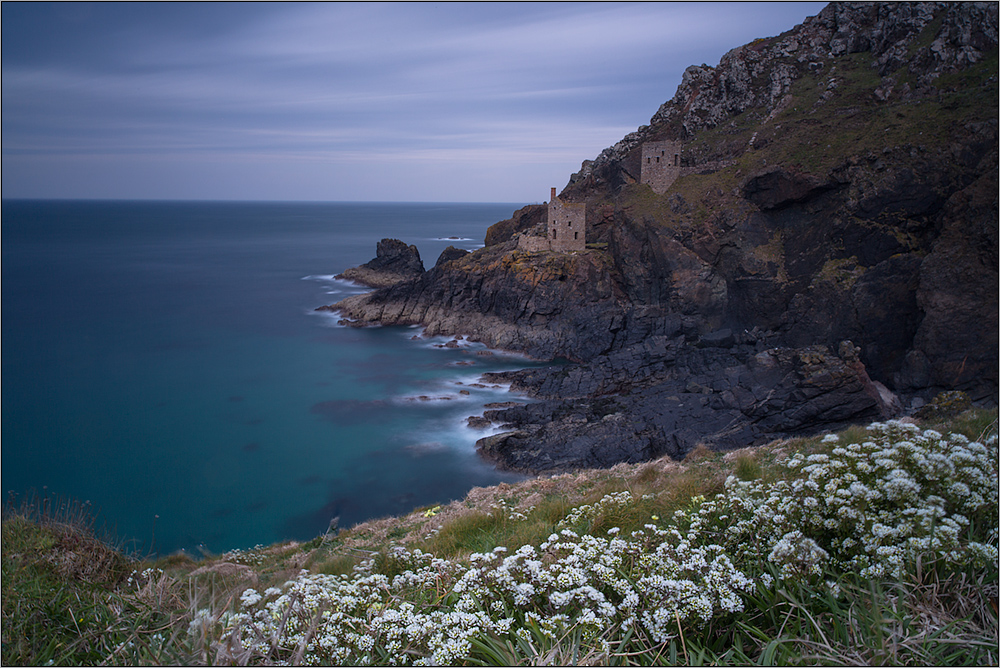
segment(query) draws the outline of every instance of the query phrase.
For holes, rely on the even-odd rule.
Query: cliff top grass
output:
[[[724,212],[738,212],[748,207],[739,190],[748,178],[773,166],[826,179],[832,171],[859,157],[880,156],[885,152],[905,152],[907,161],[923,161],[950,151],[956,132],[974,132],[977,123],[995,123],[998,110],[997,53],[958,72],[943,74],[932,81],[930,92],[912,93],[917,82],[905,66],[883,80],[872,67],[870,53],[860,52],[831,59],[828,68],[812,73],[790,59],[788,63],[801,71],[787,95],[770,115],[752,107],[715,127],[698,132],[683,148],[695,171],[682,176],[660,197],[647,187],[636,184],[624,187],[617,201],[635,216],[683,228],[701,229]],[[933,38],[937,23],[928,26],[914,48]],[[885,99],[875,96],[878,88]]]
[[[365,523],[310,540],[237,550],[196,562],[181,554],[148,561],[129,557],[97,538],[80,507],[68,513],[40,498],[5,508],[3,526],[3,663],[8,665],[289,663],[518,665],[535,663],[626,665],[661,663],[878,663],[995,664],[997,643],[996,411],[969,410],[953,415],[964,404],[945,398],[928,408],[924,424],[888,423],[809,438],[786,439],[724,454],[698,447],[682,463],[666,459],[474,489],[463,499]],[[826,497],[807,488],[816,482],[826,487]],[[886,472],[867,475],[866,466]]]

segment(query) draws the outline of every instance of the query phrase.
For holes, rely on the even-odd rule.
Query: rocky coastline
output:
[[[535,398],[535,403],[490,409],[482,418],[509,431],[479,440],[479,452],[502,468],[534,474],[684,455],[700,444],[722,451],[914,411],[942,391],[962,391],[981,405],[997,405],[998,291],[997,6],[985,3],[836,3],[782,35],[756,41],[727,53],[717,67],[689,67],[676,94],[643,127],[581,166],[558,197],[587,206],[586,251],[530,253],[518,248],[517,235],[545,223],[545,207],[527,206],[487,230],[485,248],[471,253],[451,247],[426,271],[414,246],[383,239],[373,261],[342,275],[377,288],[326,307],[354,326],[420,324],[428,335],[461,335],[497,348],[567,363],[505,374],[500,379]],[[661,138],[682,143],[679,177],[662,195],[638,180],[641,145]]]

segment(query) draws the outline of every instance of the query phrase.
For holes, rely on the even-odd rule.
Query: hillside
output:
[[[544,221],[544,207],[526,207],[487,231],[487,247],[472,254],[453,253],[413,279],[330,306],[352,324],[421,324],[429,334],[457,334],[545,359],[562,357],[578,363],[506,378],[540,400],[528,407],[485,415],[511,431],[481,444],[484,453],[505,468],[537,472],[644,460],[666,454],[680,458],[701,442],[721,450],[915,410],[940,391],[960,389],[987,406],[997,404],[998,346],[997,7],[986,3],[836,3],[783,35],[758,40],[728,52],[716,67],[689,66],[675,96],[654,113],[650,123],[583,164],[558,197],[587,205],[587,251],[564,253],[519,251],[514,236]],[[678,178],[661,194],[641,181],[642,146],[661,139],[680,142]]]
[[[304,544],[292,542],[208,556],[197,562],[182,554],[148,562],[132,559],[95,538],[85,508],[42,498],[4,507],[2,557],[3,661],[4,665],[618,665],[707,664],[997,665],[997,411],[963,411],[953,396],[940,399],[926,422],[892,421],[809,439],[788,439],[723,455],[700,448],[679,463],[668,458],[472,490],[465,499],[328,533]]]

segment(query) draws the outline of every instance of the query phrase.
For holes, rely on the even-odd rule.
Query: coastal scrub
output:
[[[603,512],[653,498],[634,499],[628,491],[607,494],[596,502],[573,507],[541,544],[472,553],[467,560],[439,558],[419,550],[395,546],[388,552],[392,575],[386,573],[387,560],[369,559],[341,577],[303,572],[280,587],[244,591],[235,610],[199,612],[196,630],[233,662],[268,662],[413,665],[477,663],[477,656],[504,648],[520,661],[538,654],[540,647],[574,637],[588,645],[599,663],[639,646],[649,659],[668,646],[705,636],[706,630],[736,624],[753,606],[788,587],[813,588],[809,597],[838,599],[856,576],[872,582],[905,581],[929,566],[946,573],[970,569],[997,572],[997,443],[995,434],[979,443],[959,434],[946,435],[905,422],[893,421],[869,426],[861,443],[842,443],[834,434],[824,438],[811,454],[793,453],[780,463],[781,476],[768,482],[730,477],[723,492],[710,499],[696,497],[666,521],[653,514],[646,526],[626,533],[616,526],[599,535],[580,532]],[[524,522],[531,512],[508,515]]]

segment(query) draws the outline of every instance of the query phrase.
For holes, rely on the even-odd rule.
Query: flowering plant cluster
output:
[[[481,607],[506,615],[518,616],[518,611],[527,610],[524,621],[537,626],[545,634],[553,637],[553,620],[592,627],[594,635],[613,626],[644,628],[658,643],[671,637],[680,623],[701,625],[720,611],[735,611],[743,609],[739,593],[751,589],[751,581],[734,567],[719,545],[695,545],[675,529],[667,531],[650,524],[624,538],[613,528],[607,537],[580,535],[568,528],[552,535],[536,549],[527,544],[508,556],[502,546],[491,553],[473,555],[472,566],[451,590],[460,595],[456,607],[470,609]]]
[[[953,563],[997,564],[997,500],[996,438],[980,445],[958,435],[945,436],[901,422],[871,424],[866,442],[839,446],[834,436],[824,439],[830,454],[793,455],[783,463],[787,478],[773,482],[727,480],[725,492],[712,499],[696,497],[665,526],[650,524],[630,533],[614,527],[601,537],[574,531],[600,515],[636,503],[629,491],[609,494],[593,504],[574,507],[540,546],[525,545],[510,553],[502,546],[457,562],[419,551],[393,547],[385,559],[362,562],[351,575],[335,576],[303,573],[280,589],[244,590],[238,610],[217,617],[205,610],[192,623],[191,634],[217,638],[220,647],[229,647],[233,660],[355,664],[451,664],[468,660],[483,637],[516,644],[547,636],[554,640],[570,629],[580,630],[605,653],[614,634],[641,635],[661,644],[718,616],[743,611],[745,593],[773,584],[768,563],[784,578],[815,578],[832,570],[855,571],[868,578],[899,577],[918,555]],[[975,521],[993,527],[986,542],[972,540]],[[511,509],[503,502],[493,509],[508,517]]]
[[[727,509],[735,517],[727,532],[735,554],[753,560],[764,554],[787,577],[819,572],[824,567],[858,573],[865,578],[899,577],[918,556],[937,558],[949,563],[997,564],[996,534],[998,497],[995,436],[988,441],[991,448],[955,433],[945,437],[933,430],[924,431],[910,423],[891,421],[868,426],[869,440],[833,448],[830,454],[794,455],[784,462],[793,477],[769,484],[728,478],[726,494],[714,504]],[[974,514],[984,514],[992,529],[991,545],[969,539],[970,518]]]
[[[433,663],[449,663],[468,651],[468,636],[496,628],[488,615],[481,612],[466,613],[447,609],[438,598],[447,592],[448,584],[455,581],[457,565],[421,552],[396,548],[391,556],[396,565],[410,565],[409,569],[391,579],[383,574],[373,572],[375,561],[364,561],[350,577],[303,573],[286,584],[284,590],[272,588],[260,593],[253,589],[245,590],[241,598],[242,612],[219,620],[226,644],[237,644],[247,656],[267,656],[286,660],[295,657],[308,664],[330,663],[365,665],[375,662],[393,665],[411,663],[416,658],[434,657]]]
[[[229,551],[221,555],[221,561],[250,566],[260,565],[264,563],[266,557],[264,552],[265,546],[258,544],[254,548],[245,550],[235,549]]]
[[[241,599],[242,613],[221,618],[224,642],[240,641],[244,651],[254,655],[302,656],[306,662],[438,665],[454,663],[470,653],[473,638],[488,635],[531,640],[529,629],[550,638],[576,624],[588,627],[592,638],[613,626],[643,629],[658,643],[674,637],[682,624],[702,625],[720,612],[742,610],[741,593],[752,589],[752,580],[735,568],[720,545],[697,546],[675,529],[665,530],[650,524],[622,539],[613,528],[607,537],[581,536],[566,528],[536,548],[527,544],[508,556],[505,548],[471,555],[469,566],[397,547],[391,555],[396,565],[410,566],[392,579],[374,571],[374,561],[363,562],[352,576],[302,574],[281,590],[245,591]],[[201,631],[208,615],[200,616],[197,631]]]
[[[163,576],[163,570],[159,568],[148,567],[140,571],[134,569],[127,578],[126,585],[129,589],[133,588],[140,590],[154,582],[159,578]]]

